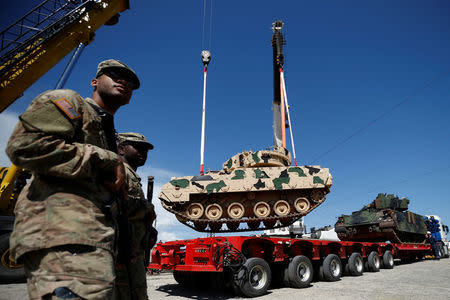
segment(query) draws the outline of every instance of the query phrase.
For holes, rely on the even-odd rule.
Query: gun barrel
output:
[[[154,180],[154,176],[148,176],[147,194],[147,198],[150,203],[152,203],[153,192]]]

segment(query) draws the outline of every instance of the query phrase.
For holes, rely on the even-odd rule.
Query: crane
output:
[[[118,13],[124,11],[129,8],[129,0],[45,0],[40,4],[0,33],[0,113],[22,95],[24,91],[81,43],[87,45],[93,40],[95,31],[104,24],[112,25],[118,22]]]

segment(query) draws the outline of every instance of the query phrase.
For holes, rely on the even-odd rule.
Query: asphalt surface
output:
[[[396,266],[390,270],[384,269],[376,273],[365,272],[361,277],[342,277],[338,282],[313,282],[310,287],[302,289],[279,287],[270,288],[266,294],[257,299],[265,299],[306,299],[426,299],[450,299],[450,259],[441,259],[440,261],[428,260],[406,264],[396,262]],[[185,288],[177,284],[170,272],[147,276],[149,299],[232,299],[242,299],[237,297],[230,291],[217,291],[207,287],[195,290]],[[0,286],[0,299],[11,300],[18,300],[27,299],[26,284],[9,284]]]

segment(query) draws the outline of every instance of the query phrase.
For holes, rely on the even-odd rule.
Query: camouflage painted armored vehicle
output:
[[[162,187],[159,197],[164,208],[175,214],[180,222],[199,231],[208,231],[213,232],[254,230],[260,228],[262,222],[265,228],[272,228],[290,225],[300,217],[307,214],[323,202],[332,184],[332,178],[328,169],[317,166],[304,166],[296,167],[290,166],[291,162],[290,152],[282,147],[273,147],[272,149],[253,152],[245,151],[237,154],[224,163],[222,171],[209,172],[201,176],[187,176],[173,179]],[[239,228],[241,223],[247,223],[247,229],[244,225]],[[228,229],[222,229],[224,223]]]
[[[423,242],[427,231],[423,216],[407,211],[410,200],[403,198],[399,198],[391,194],[388,195],[380,193],[374,201],[360,210],[352,213],[351,215],[343,215],[339,217],[335,227],[335,231],[340,239],[346,241],[366,241],[381,242],[388,241],[396,243],[412,243]]]

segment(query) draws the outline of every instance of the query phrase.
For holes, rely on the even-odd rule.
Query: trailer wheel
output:
[[[348,265],[349,274],[353,276],[359,276],[363,275],[364,266],[364,262],[362,257],[360,253],[355,252],[351,254],[348,260],[347,267]]]
[[[440,258],[444,258],[445,256],[445,251],[444,246],[442,242],[438,242],[437,245],[439,253]]]
[[[5,283],[22,282],[26,282],[26,277],[24,269],[22,264],[18,264],[18,263],[11,259],[10,254],[9,244],[10,232],[0,235],[0,282]]]
[[[443,251],[444,253],[443,258],[449,258],[449,251],[448,246],[444,244],[443,247]]]
[[[323,264],[323,275],[325,280],[330,281],[335,281],[339,280],[342,275],[342,265],[340,260],[338,256],[334,254],[330,254],[324,259]]]
[[[283,271],[283,282],[285,286],[286,287],[290,287],[291,285],[290,286],[289,275],[289,264],[287,265],[285,265]]]
[[[371,272],[379,272],[380,268],[380,258],[377,252],[376,251],[372,251],[369,255],[367,259],[368,269]]]
[[[394,259],[391,251],[390,250],[386,250],[383,255],[382,259],[383,263],[383,267],[386,269],[393,269],[394,267]]]
[[[311,262],[309,258],[300,254],[299,256],[295,256],[289,265],[288,269],[289,281],[291,287],[300,288],[308,287],[313,279],[313,267]]]
[[[180,271],[174,270],[173,272],[173,276],[176,281],[181,285],[187,287],[192,287],[195,285],[195,281],[194,276],[192,273],[193,272],[185,271]]]
[[[260,258],[249,258],[244,264],[237,274],[237,281],[236,283],[240,290],[243,295],[249,297],[257,297],[263,295],[267,290],[271,282],[271,271],[269,266],[266,261]]]

